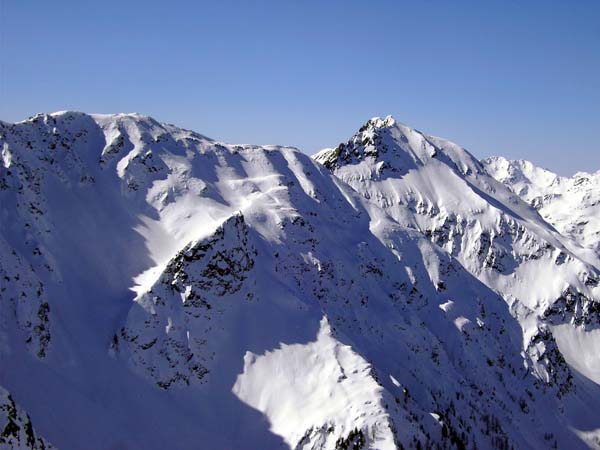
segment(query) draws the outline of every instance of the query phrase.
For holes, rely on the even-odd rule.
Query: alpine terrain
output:
[[[487,171],[499,181],[505,184],[525,201],[538,210],[540,214],[560,232],[578,242],[581,246],[595,249],[600,252],[600,170],[593,174],[578,171],[573,177],[563,177],[544,169],[535,166],[531,163],[523,160],[511,161],[501,157],[491,157],[483,161]]]
[[[409,449],[600,449],[600,268],[597,175],[578,174],[574,179],[562,178],[525,163],[496,158],[481,162],[457,144],[423,134],[388,117],[371,119],[343,144],[310,157],[291,147],[231,145],[136,114],[103,115],[63,112],[37,115],[22,122],[0,124],[0,449],[279,449],[312,450]]]

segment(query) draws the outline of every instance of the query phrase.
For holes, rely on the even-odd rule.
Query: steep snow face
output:
[[[113,339],[113,351],[119,350],[119,341],[125,342],[132,366],[143,372],[160,387],[167,388],[174,383],[190,383],[190,377],[201,381],[209,370],[204,366],[215,357],[215,343],[207,338],[213,328],[217,326],[220,315],[212,312],[213,306],[223,311],[227,306],[221,298],[226,298],[239,292],[253,267],[256,251],[248,241],[248,230],[241,215],[234,215],[218,228],[212,236],[190,243],[171,260],[162,273],[161,278],[152,288],[136,300],[136,304],[128,315],[126,324]],[[252,289],[246,289],[242,298],[236,298],[229,302],[241,302],[252,297]]]
[[[600,171],[592,174],[583,172],[576,173],[573,177],[562,177],[548,170],[537,167],[528,161],[520,160],[510,160],[500,157],[491,157],[481,161],[490,174],[508,187],[525,201],[538,210],[540,214],[562,234],[571,238],[582,246],[600,251]]]
[[[350,144],[318,156],[336,175],[293,148],[228,145],[139,115],[103,116],[68,112],[38,116],[17,124],[0,123],[3,163],[0,167],[1,360],[0,381],[30,413],[39,431],[60,448],[210,448],[377,449],[400,448],[546,448],[554,445],[584,448],[594,444],[600,387],[587,378],[597,367],[590,353],[580,362],[575,351],[561,352],[574,329],[579,339],[595,339],[596,309],[593,264],[579,256],[527,205],[486,174],[480,164],[460,148],[422,135],[387,119],[371,121]]]
[[[14,401],[10,394],[4,388],[0,387],[0,431],[0,449],[35,450],[51,450],[55,448],[41,437],[37,434],[27,413],[18,405]]]
[[[600,293],[597,284],[599,262],[595,255],[579,248],[556,232],[530,207],[521,201],[514,193],[492,178],[475,158],[456,144],[426,135],[398,123],[390,117],[384,119],[372,119],[346,143],[336,148],[315,155],[315,159],[326,166],[365,197],[376,203],[400,224],[420,231],[445,250],[458,258],[465,268],[491,287],[503,294],[512,305],[514,297],[520,301],[518,306],[542,314],[564,294],[569,286],[589,299]]]
[[[0,235],[0,276],[2,280],[2,302],[0,306],[0,353],[10,353],[14,349],[9,343],[9,336],[17,332],[22,335],[22,343],[27,351],[41,358],[45,357],[50,343],[49,310],[49,303],[44,290],[44,286],[37,276],[34,268],[23,255],[17,253]],[[19,344],[19,351],[22,350]]]

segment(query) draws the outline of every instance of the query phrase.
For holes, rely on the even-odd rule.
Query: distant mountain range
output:
[[[483,163],[490,174],[506,185],[524,200],[540,212],[543,218],[554,226],[561,233],[574,240],[584,247],[600,250],[600,170],[592,174],[583,172],[576,173],[573,177],[563,177],[544,169],[537,167],[525,160],[511,161],[501,157],[486,158]]]

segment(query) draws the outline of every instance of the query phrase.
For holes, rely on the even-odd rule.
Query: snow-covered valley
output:
[[[333,450],[423,448],[486,449],[600,448],[600,260],[594,179],[554,182],[551,175],[515,168],[500,158],[481,162],[456,144],[423,134],[388,117],[371,119],[343,144],[310,157],[291,147],[231,145],[136,114],[106,115],[65,112],[38,115],[17,124],[0,123],[0,448],[103,449],[161,449],[165,448]],[[577,219],[560,199],[583,205]]]

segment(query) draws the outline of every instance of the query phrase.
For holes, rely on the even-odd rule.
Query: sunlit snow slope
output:
[[[33,423],[35,441],[1,441],[6,448],[42,448],[41,436],[61,449],[101,448],[322,449],[467,448],[584,448],[598,446],[600,394],[595,351],[577,352],[579,343],[597,350],[599,321],[597,255],[562,237],[529,206],[491,177],[464,149],[384,119],[372,119],[348,143],[311,158],[292,148],[230,145],[138,115],[92,115],[64,112],[38,116],[16,124],[0,123],[0,384],[5,388],[25,430]]]
[[[314,158],[351,186],[366,199],[376,204],[400,225],[417,230],[459,261],[466,270],[504,298],[522,331],[523,349],[532,359],[530,370],[547,383],[557,387],[559,396],[576,391],[579,376],[585,386],[598,378],[597,367],[599,356],[592,351],[580,351],[577,342],[584,342],[587,348],[598,348],[599,340],[596,331],[600,326],[598,256],[594,251],[580,247],[571,239],[560,234],[512,191],[489,175],[484,166],[465,150],[454,143],[424,134],[388,117],[371,119],[351,138],[337,147],[321,151]],[[593,431],[585,429],[579,434],[597,447]],[[573,418],[575,422],[581,418],[579,407],[573,407]]]
[[[532,205],[540,214],[560,232],[566,236],[570,237],[585,247],[600,250],[600,171],[592,174],[583,172],[576,173],[573,177],[562,177],[548,170],[537,167],[528,161],[520,160],[511,161],[501,157],[491,157],[482,161],[487,171],[499,181],[505,184],[525,201]]]

